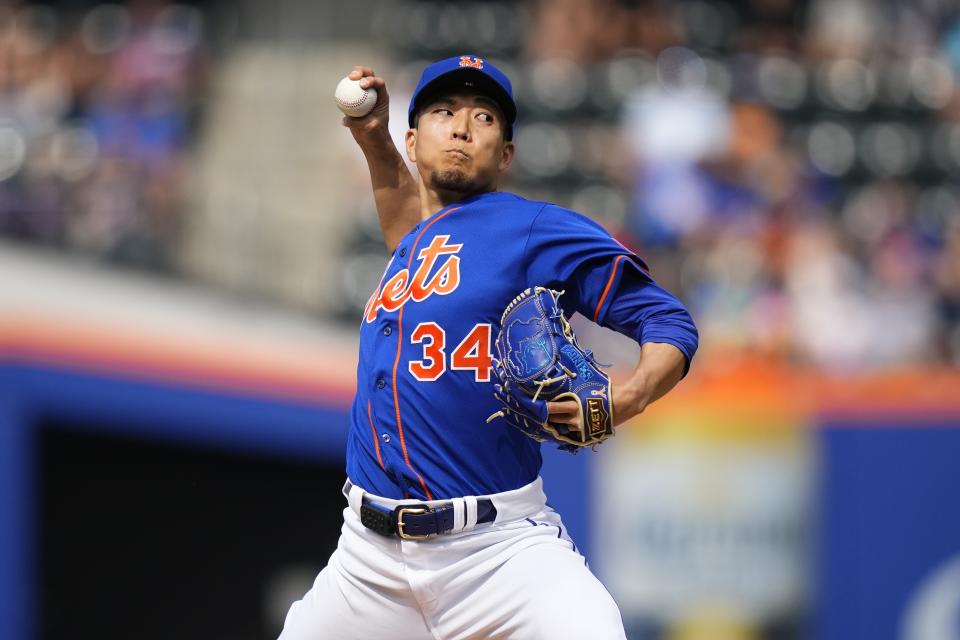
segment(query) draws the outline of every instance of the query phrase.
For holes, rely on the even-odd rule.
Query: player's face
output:
[[[409,130],[406,140],[408,156],[417,164],[420,175],[428,188],[457,193],[468,194],[490,191],[496,188],[499,176],[509,165],[514,155],[514,144],[504,139],[505,121],[503,114],[493,100],[485,96],[467,93],[460,93],[440,97],[424,105],[420,112],[417,129]]]

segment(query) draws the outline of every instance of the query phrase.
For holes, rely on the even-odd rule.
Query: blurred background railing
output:
[[[575,534],[620,603],[632,638],[960,638],[950,595],[960,546],[960,471],[960,194],[960,7],[951,0],[561,0],[437,2],[372,0],[41,2],[0,1],[0,375],[0,455],[0,495],[8,502],[0,531],[0,595],[20,594],[0,614],[0,637],[47,637],[108,637],[93,600],[70,606],[76,571],[60,524],[71,521],[70,477],[91,471],[65,453],[75,449],[125,479],[130,458],[178,466],[187,454],[213,450],[309,465],[303,477],[270,475],[293,513],[312,514],[314,494],[331,506],[331,522],[310,522],[335,540],[342,441],[353,374],[356,321],[386,262],[364,164],[332,101],[333,86],[355,64],[370,64],[387,80],[392,100],[391,130],[401,143],[410,93],[425,62],[464,52],[488,57],[511,75],[518,101],[517,156],[504,189],[568,206],[596,219],[652,265],[655,278],[687,302],[701,331],[701,352],[675,397],[650,410],[599,456],[569,461],[548,456],[546,473]],[[306,530],[258,533],[243,540],[262,549],[296,538],[304,551],[270,559],[244,584],[273,604],[245,606],[257,625],[197,626],[197,637],[271,637],[284,603],[325,560],[330,540],[311,548]],[[581,321],[580,336],[617,369],[632,365],[638,351],[627,340]],[[184,468],[263,471],[214,458]],[[120,584],[119,561],[105,559],[103,585]],[[947,602],[947,626],[937,627],[931,592]],[[112,486],[106,471],[89,479],[91,492]],[[571,474],[587,474],[590,491],[563,482]],[[33,532],[51,542],[30,559]],[[123,448],[110,438],[119,435],[151,446]],[[129,532],[155,525],[132,512]],[[264,497],[260,518],[282,518]],[[151,451],[157,438],[186,449]],[[227,559],[203,571],[230,571]]]

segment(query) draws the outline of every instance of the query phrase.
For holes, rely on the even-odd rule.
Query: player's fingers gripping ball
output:
[[[591,351],[581,348],[558,302],[562,293],[541,287],[524,290],[504,310],[496,345],[499,356],[493,364],[501,383],[495,386],[495,396],[503,407],[489,418],[488,422],[499,417],[536,440],[557,442],[562,450],[575,452],[584,447],[593,447],[614,434],[610,379],[595,360]],[[549,422],[546,401],[574,400],[578,409],[579,430]]]
[[[366,116],[375,106],[378,96],[376,89],[361,87],[361,80],[353,80],[349,76],[342,79],[338,84],[335,90],[335,102],[340,110],[347,116],[358,118]]]

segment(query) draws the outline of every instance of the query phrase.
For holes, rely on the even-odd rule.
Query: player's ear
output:
[[[502,173],[504,171],[509,167],[513,160],[515,153],[515,147],[513,141],[505,141],[501,153],[500,161],[498,167],[498,171]]]
[[[416,163],[416,154],[415,150],[416,146],[417,129],[408,129],[405,134],[405,145],[408,158],[411,162]]]

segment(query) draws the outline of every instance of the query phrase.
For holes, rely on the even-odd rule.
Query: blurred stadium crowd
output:
[[[162,270],[171,269],[171,246],[178,241],[178,223],[184,214],[184,164],[202,85],[201,47],[202,15],[196,8],[147,0],[123,5],[102,4],[83,11],[58,10],[48,5],[0,6],[0,228],[3,234],[43,244],[65,247],[118,263]]]
[[[519,103],[518,154],[507,188],[532,198],[552,200],[595,217],[652,264],[655,277],[686,300],[700,324],[704,352],[719,355],[747,351],[841,371],[935,363],[960,365],[960,104],[960,12],[950,0],[744,0],[738,1],[544,0],[537,2],[384,2],[371,23],[376,41],[387,43],[397,64],[395,86],[413,83],[424,62],[467,51],[489,56],[511,74]],[[183,220],[190,214],[186,171],[208,77],[218,73],[205,49],[207,4],[191,6],[139,0],[124,5],[106,4],[70,13],[36,3],[0,11],[0,234],[104,257],[108,260],[189,274],[174,258]]]

